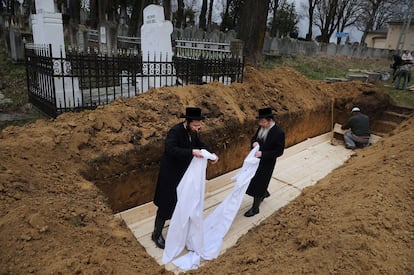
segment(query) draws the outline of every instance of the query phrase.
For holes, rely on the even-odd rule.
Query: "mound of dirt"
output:
[[[298,198],[275,213],[257,227],[251,230],[221,257],[208,263],[192,274],[218,274],[224,270],[226,274],[348,274],[412,274],[414,270],[414,234],[414,175],[413,168],[414,150],[414,116],[392,133],[373,146],[359,151],[343,166],[337,169],[315,185],[304,190]]]
[[[123,223],[114,218],[106,196],[94,183],[85,179],[85,173],[91,165],[115,158],[120,166],[128,163],[121,157],[132,152],[146,164],[157,167],[166,131],[177,122],[186,106],[200,106],[206,117],[202,132],[208,140],[216,142],[211,147],[224,152],[231,133],[233,125],[249,125],[248,133],[254,130],[254,118],[259,107],[271,106],[279,117],[300,116],[319,111],[322,105],[328,108],[333,101],[339,121],[347,117],[350,105],[357,103],[369,113],[383,109],[389,100],[372,85],[354,82],[329,84],[309,80],[291,68],[278,68],[264,72],[247,67],[244,82],[227,86],[217,83],[199,86],[157,88],[129,100],[121,99],[92,111],[64,114],[53,120],[41,120],[23,127],[9,127],[0,131],[0,206],[2,213],[0,220],[0,272],[5,273],[72,273],[159,274],[165,272],[143,249]],[[281,210],[247,235],[230,251],[197,272],[210,274],[214,270],[221,273],[313,272],[317,271],[351,273],[368,271],[390,273],[412,273],[413,191],[412,147],[413,123],[412,118],[390,137],[386,138],[377,145],[362,151],[345,166],[337,170],[317,185],[309,189],[298,199]],[[288,145],[300,141],[292,129],[286,129]],[[313,125],[304,130],[310,133]],[[227,158],[221,158],[224,167]]]

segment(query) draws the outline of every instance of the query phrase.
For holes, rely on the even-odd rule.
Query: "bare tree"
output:
[[[152,4],[152,0],[134,0],[136,1],[132,1],[132,8],[131,19],[129,25],[130,26],[129,31],[129,35],[134,36],[139,36],[140,32],[140,26],[142,25],[143,21],[143,10],[147,5]]]
[[[316,7],[320,0],[308,0],[308,5],[304,4],[303,7],[306,11],[307,9],[307,16],[309,20],[308,29],[308,31],[306,35],[306,40],[312,40],[313,31],[312,30],[314,23],[314,15]]]
[[[244,42],[244,50],[246,61],[252,64],[256,67],[262,60],[262,51],[264,40],[266,28],[266,24],[270,0],[263,0],[259,1],[255,0],[245,0],[241,8],[240,21],[238,33],[238,37]]]
[[[222,31],[226,31],[230,29],[237,29],[240,24],[239,23],[241,15],[241,11],[242,7],[244,4],[245,0],[227,0],[226,3],[225,12],[223,13],[221,26],[220,27]],[[265,1],[268,2],[267,0]]]
[[[80,13],[81,5],[80,0],[70,0],[69,5],[70,16],[69,25],[70,43],[71,45],[76,47],[78,44],[77,37],[77,33],[79,29],[80,17]]]
[[[199,28],[204,29],[205,31],[206,27],[206,22],[207,6],[207,0],[203,0],[202,5],[202,6],[199,17]]]
[[[386,26],[386,23],[391,20],[397,18],[401,15],[403,11],[403,7],[407,5],[409,0],[360,0],[359,6],[361,10],[361,14],[358,19],[357,24],[356,23],[357,28],[363,32],[361,39],[361,43],[365,43],[365,40],[368,32],[380,29]]]
[[[89,4],[90,8],[90,27],[94,29],[97,29],[99,22],[99,12],[98,10],[99,4],[98,0],[90,0]]]
[[[361,9],[360,9],[358,4],[359,0],[340,0],[338,4],[337,17],[338,22],[337,25],[337,32],[344,32],[344,30],[348,27],[355,25],[356,22],[361,14]],[[337,44],[341,44],[341,37],[337,37]]]
[[[207,26],[208,29],[211,29],[212,21],[212,14],[213,10],[214,0],[210,0],[209,5],[208,13]]]
[[[184,13],[184,1],[182,0],[177,0],[178,8],[176,18],[176,27],[180,28],[184,26],[185,22],[183,21],[185,20]]]
[[[277,12],[279,8],[279,0],[270,1],[272,2],[270,3],[273,4],[272,11],[273,9],[273,16],[271,25],[271,29],[270,33],[271,37],[278,37],[277,20]]]
[[[171,0],[163,0],[163,4],[165,19],[167,20],[171,20]]]
[[[337,12],[338,4],[339,0],[322,0],[317,3],[316,7],[315,20],[315,24],[319,29],[321,33],[319,41],[329,43],[330,38],[334,31],[336,30],[338,22],[336,19],[337,17]]]
[[[226,2],[223,15],[222,16],[222,22],[220,27],[221,31],[225,31],[228,27],[230,19],[230,15],[229,13],[230,9],[230,5],[232,1],[233,0],[226,0]]]
[[[296,12],[294,3],[288,3],[287,0],[272,0],[271,3],[271,7],[273,11],[273,15],[271,22],[270,33],[271,37],[277,37],[286,36],[290,35],[297,34],[297,28],[296,26],[298,22],[298,16]]]

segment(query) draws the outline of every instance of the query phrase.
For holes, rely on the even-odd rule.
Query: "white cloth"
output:
[[[163,262],[168,263],[175,257],[181,253],[185,246],[189,249],[199,251],[203,246],[202,234],[197,232],[202,232],[203,222],[202,218],[204,201],[204,195],[206,175],[207,159],[215,160],[217,156],[203,149],[201,151],[203,158],[198,158],[194,157],[186,171],[177,188],[177,203],[171,219],[166,239],[165,248],[163,254]]]
[[[222,245],[224,237],[228,231],[240,207],[244,195],[250,182],[256,171],[260,160],[253,155],[259,150],[259,146],[254,147],[245,159],[242,167],[237,174],[232,178],[236,180],[236,183],[232,191],[223,201],[205,220],[202,228],[192,232],[199,236],[192,236],[203,247],[197,246],[195,249],[188,246],[190,252],[173,261],[173,264],[184,270],[195,269],[199,267],[201,259],[206,260],[210,260],[215,258],[219,255]],[[182,248],[177,252],[180,253]]]

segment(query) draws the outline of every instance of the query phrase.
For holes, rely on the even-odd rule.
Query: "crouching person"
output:
[[[361,112],[360,108],[355,107],[351,110],[352,115],[344,125],[341,126],[342,130],[351,129],[344,134],[345,147],[349,149],[353,149],[357,147],[364,147],[369,145],[370,134],[369,117]]]

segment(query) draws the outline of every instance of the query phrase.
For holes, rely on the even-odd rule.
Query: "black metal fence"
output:
[[[100,105],[105,105],[120,97],[127,98],[140,94],[153,87],[169,86],[193,84],[202,84],[217,81],[227,84],[234,82],[243,82],[244,59],[239,57],[229,57],[218,59],[208,58],[202,55],[196,57],[158,56],[144,58],[131,51],[124,51],[120,50],[110,56],[106,55],[101,55],[96,52],[81,53],[72,51],[66,53],[60,50],[60,57],[53,57],[51,45],[26,45],[25,52],[28,92],[30,102],[49,115],[54,117],[63,112],[93,109]]]

